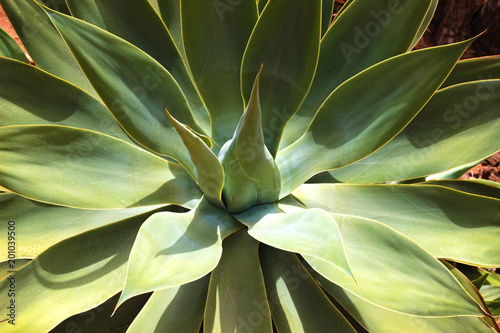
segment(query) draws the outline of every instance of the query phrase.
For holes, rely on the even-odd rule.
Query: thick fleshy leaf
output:
[[[0,27],[0,56],[9,58],[13,59],[29,64],[29,62],[24,54],[24,52],[14,39],[4,30]]]
[[[181,0],[154,0],[158,2],[159,12],[172,37],[172,38],[185,62],[187,62],[184,49],[182,36],[181,19],[181,10],[180,8]]]
[[[125,286],[121,296],[119,304],[133,296],[151,291],[175,287],[198,279],[210,272],[218,265],[222,252],[222,240],[230,234],[236,231],[241,227],[233,217],[225,211],[213,206],[207,200],[202,200],[196,208],[187,213],[174,213],[166,212],[154,214],[142,226],[135,242],[130,256]],[[149,274],[144,274],[145,270]]]
[[[273,0],[268,3],[261,15],[248,43],[243,60],[241,71],[242,94],[245,100],[245,105],[249,101],[254,80],[263,63],[263,71],[261,77],[261,101],[265,141],[267,147],[274,157],[276,154],[285,124],[297,110],[308,92],[317,66],[321,33],[321,0],[304,1],[300,0]]]
[[[332,18],[335,0],[322,0],[322,14],[321,31],[321,35],[324,36],[328,29],[332,20]]]
[[[194,118],[187,101],[180,88],[170,73],[151,57],[126,41],[83,21],[47,10],[48,14],[63,36],[82,68],[108,108],[130,136],[146,147],[160,154],[168,156],[182,163],[195,178],[195,171],[188,152],[167,116],[165,111],[166,107],[174,117],[194,130],[204,134]]]
[[[164,332],[187,333],[198,333],[200,328],[203,317],[208,289],[209,281],[209,274],[207,276],[193,282],[180,286],[172,288],[155,291],[127,331],[127,333],[138,333],[149,332],[160,333]]]
[[[262,127],[262,119],[259,95],[259,85],[260,71],[255,80],[250,100],[231,140],[223,146],[219,154],[220,159],[225,171],[224,198],[227,207],[230,212],[241,212],[255,205],[276,201],[279,195],[280,187],[280,180],[279,171],[271,154],[265,145]]]
[[[13,259],[6,261],[0,261],[0,280],[1,280],[9,276],[14,273],[18,270],[23,266],[27,264],[32,260],[28,259],[14,259],[14,261],[12,261]]]
[[[365,183],[418,178],[445,171],[473,162],[483,159],[497,152],[500,148],[500,119],[498,109],[500,101],[500,79],[491,81],[480,81],[462,84],[450,87],[437,92],[412,122],[398,135],[383,147],[371,155],[349,166],[328,172],[337,182]],[[489,144],[480,145],[476,142],[488,142]]]
[[[282,178],[282,190],[280,196],[283,197],[311,177],[320,172],[337,168],[350,164],[374,152],[394,137],[413,119],[442,83],[460,56],[471,42],[470,40],[465,42],[421,50],[394,57],[369,68],[343,84],[332,93],[318,111],[306,132],[299,140],[279,153],[277,162]]]
[[[344,317],[327,298],[315,281],[302,265],[294,254],[278,250],[264,245],[261,249],[262,265],[269,302],[276,327],[280,333],[307,332],[324,333],[339,332],[356,332]]]
[[[257,20],[257,8],[255,0],[223,1],[204,0],[190,1],[181,1],[182,27],[183,45],[194,80],[207,107],[211,118],[212,132],[212,138],[221,146],[232,137],[234,131],[244,109],[240,87],[240,69],[243,55],[248,39]]]
[[[15,258],[34,258],[51,246],[69,238],[84,232],[131,218],[141,216],[144,221],[151,212],[157,210],[159,206],[151,206],[127,209],[109,210],[87,210],[48,205],[26,199],[11,193],[0,194],[0,221],[15,221],[16,243]],[[0,262],[8,258],[7,247],[1,247],[0,252]]]
[[[4,332],[47,332],[58,324],[63,319],[95,307],[114,295],[121,290],[125,277],[127,261],[133,242],[143,220],[138,220],[102,227],[64,241],[50,248],[15,274],[16,296],[15,294],[16,314],[15,326],[6,322],[0,323],[0,329]],[[2,295],[7,295],[10,284],[8,278],[0,281],[0,291]],[[5,309],[9,306],[10,298],[1,296],[0,301],[1,307]]]
[[[240,230],[226,239],[223,245],[223,254],[220,262],[212,273],[210,283],[204,321],[204,332],[210,333],[225,332],[247,332],[272,333],[272,327],[271,316],[258,255],[259,243],[247,234],[247,230]]]
[[[411,47],[412,38],[416,34],[429,7],[431,0],[417,1],[406,0],[402,1],[384,0],[357,0],[345,10],[341,16],[337,17],[328,33],[322,38],[318,65],[312,86],[303,104],[287,125],[281,142],[280,149],[285,148],[301,137],[305,132],[318,109],[333,91],[345,81],[374,64],[405,52]],[[383,74],[379,74],[384,81],[391,75],[386,68]],[[400,83],[400,79],[393,78],[394,82]],[[363,98],[365,98],[366,90],[362,89]],[[361,93],[355,90],[358,100]],[[378,86],[375,82],[372,86]]]
[[[356,278],[357,283],[339,269],[315,258],[305,258],[315,271],[346,290],[373,304],[392,311],[415,316],[434,317],[461,316],[475,316],[480,317],[484,315],[482,309],[466,291],[447,268],[430,254],[407,237],[379,222],[355,216],[332,214],[339,225],[347,256],[353,273]]]
[[[419,41],[426,31],[433,17],[436,10],[438,4],[438,0],[432,0],[429,7],[427,12],[417,33],[414,39],[410,48],[413,48]]]
[[[458,317],[443,317],[439,318],[426,316],[422,317],[408,315],[398,312],[385,309],[369,302],[347,291],[326,279],[319,274],[311,270],[311,274],[320,282],[321,286],[337,300],[359,323],[372,332],[400,332],[403,327],[405,332],[412,333],[440,333],[445,332],[468,333],[470,332],[487,333],[499,332],[493,327],[488,325],[484,317],[472,317],[468,316]],[[407,294],[407,297],[413,297],[412,292],[414,289],[399,291],[403,295]]]
[[[31,57],[35,62],[38,67],[51,73],[81,88],[87,92],[98,98],[98,96],[81,70],[67,46],[54,26],[46,14],[34,0],[2,0],[1,4],[5,12]]]
[[[210,201],[220,208],[224,208],[224,205],[222,201],[222,191],[224,184],[224,170],[220,162],[217,157],[201,137],[189,128],[172,117],[168,111],[166,111],[169,118],[189,152],[192,162],[196,168],[198,177],[197,181],[200,188],[207,198]],[[209,138],[207,138],[209,143],[211,143]]]
[[[0,107],[3,112],[0,121],[0,127],[14,125],[57,125],[68,126],[92,130],[113,136],[128,142],[133,142],[122,129],[113,116],[103,104],[83,91],[65,81],[35,67],[18,62],[10,59],[0,58]]]
[[[500,200],[472,195],[438,186],[426,185],[359,185],[337,184],[304,184],[292,193],[306,206],[318,208],[335,213],[353,215],[374,219],[387,225],[406,235],[435,256],[478,265],[497,267],[500,263],[500,255],[498,248],[500,237]]]
[[[471,179],[469,180],[439,180],[427,181],[421,185],[435,185],[442,186],[464,192],[493,198],[500,199],[500,184],[485,180],[481,181]]]
[[[197,120],[206,132],[210,134],[210,120],[203,104],[190,77],[189,72],[169,32],[156,11],[148,1],[126,0],[117,1],[97,0],[67,0],[68,5],[74,17],[84,20],[128,41],[158,61],[175,79],[183,91]]]
[[[259,11],[259,15],[260,15],[269,1],[270,0],[257,0],[257,3]]]
[[[111,209],[163,204],[173,204],[184,205],[201,197],[201,192],[183,168],[158,157],[138,147],[112,137],[91,131],[61,126],[12,126],[0,128],[0,184],[12,191],[26,197],[43,202],[72,207],[94,209]],[[18,170],[22,165],[22,173]]]
[[[500,79],[500,56],[492,56],[470,59],[459,61],[447,79],[443,84],[441,88],[445,88],[452,85],[473,81],[484,80]]]
[[[431,175],[425,177],[426,180],[441,180],[458,179],[463,175],[469,170],[475,166],[483,162],[484,158],[480,160],[476,161],[460,166],[435,174]],[[421,178],[425,178],[423,177],[418,177]]]
[[[297,207],[287,207],[283,205],[269,204],[254,207],[243,213],[234,216],[249,228],[248,233],[253,237],[261,242],[286,251],[299,253],[310,258],[317,258],[322,261],[340,271],[347,276],[353,277],[345,253],[342,240],[337,222],[330,214],[320,209],[304,209]],[[287,212],[283,210],[293,208]]]

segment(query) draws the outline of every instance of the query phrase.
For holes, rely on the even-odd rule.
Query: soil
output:
[[[500,0],[441,0],[439,4],[434,17],[422,39],[417,45],[415,49],[461,41],[476,35],[484,30],[489,29],[468,49],[463,58],[500,54]],[[460,179],[486,179],[500,183],[500,151],[488,159],[466,172]],[[7,31],[19,44],[26,51],[15,31],[5,15],[4,10],[0,7],[0,27]],[[334,16],[345,2],[345,0],[335,0]]]

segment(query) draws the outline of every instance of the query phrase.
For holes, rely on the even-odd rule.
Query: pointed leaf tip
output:
[[[189,153],[197,172],[195,179],[198,183],[199,187],[206,196],[209,201],[220,208],[225,207],[222,201],[222,191],[224,183],[224,170],[216,155],[210,149],[211,142],[209,138],[203,136],[195,132],[187,126],[178,121],[165,109],[168,117],[181,138]],[[208,145],[206,141],[208,139]]]

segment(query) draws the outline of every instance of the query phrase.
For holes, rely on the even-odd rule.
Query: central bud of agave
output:
[[[220,152],[218,157],[223,167],[225,178],[222,194],[224,204],[229,212],[237,213],[242,212],[253,206],[265,203],[272,203],[278,199],[280,190],[280,174],[274,159],[265,145],[264,140],[259,93],[259,85],[260,71],[254,83],[253,89],[247,106],[239,122],[232,139],[225,143]]]

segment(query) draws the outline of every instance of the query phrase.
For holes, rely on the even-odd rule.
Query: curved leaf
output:
[[[339,182],[371,183],[375,182],[418,178],[445,171],[481,160],[497,152],[500,148],[500,131],[497,130],[500,125],[498,106],[500,102],[500,80],[480,81],[462,84],[450,87],[437,92],[412,122],[398,135],[378,151],[354,164],[328,173]],[[476,142],[490,142],[484,145],[471,144],[471,137]]]
[[[433,180],[422,183],[422,185],[434,185],[441,186],[472,194],[484,196],[497,199],[500,199],[500,184],[485,180],[476,180],[470,179],[468,180]]]
[[[199,333],[204,311],[209,282],[209,275],[188,284],[168,289],[156,290],[153,294],[127,331],[127,333],[138,333],[149,332],[160,333],[165,332],[188,333]]]
[[[210,272],[218,265],[222,252],[222,240],[241,227],[229,213],[214,206],[203,199],[196,208],[187,213],[174,213],[166,212],[154,214],[142,226],[132,249],[129,261],[125,286],[119,301],[118,306],[129,298],[142,293],[179,286],[198,279]],[[144,274],[145,270],[149,274]]]
[[[428,185],[359,185],[337,184],[305,184],[292,193],[306,206],[318,208],[335,213],[352,215],[374,219],[387,225],[406,235],[435,256],[478,265],[496,267],[500,264],[500,254],[497,250],[500,239],[500,200],[472,195],[441,187]]]
[[[196,1],[181,1],[182,31],[184,48],[194,80],[207,107],[211,118],[212,134],[213,139],[221,146],[232,137],[234,131],[244,109],[240,87],[240,70],[243,54],[249,37],[257,19],[257,6],[255,0],[226,1],[216,0],[200,0]]]
[[[4,332],[47,332],[60,323],[62,319],[95,307],[114,295],[121,290],[125,277],[127,260],[134,240],[143,220],[139,220],[105,226],[66,240],[51,247],[34,260],[20,269],[15,275],[16,293],[15,297],[16,307],[16,318],[15,325],[11,325],[6,322],[0,323],[0,329]],[[3,296],[8,294],[10,282],[7,278],[0,281],[0,292]],[[2,308],[9,306],[10,298],[1,296],[0,303]]]
[[[315,258],[305,258],[312,268],[329,280],[374,305],[403,314],[425,317],[473,316],[478,317],[484,316],[483,310],[467,292],[448,269],[430,254],[408,238],[379,222],[353,216],[332,214],[338,223],[352,271],[356,279],[357,285],[352,279],[339,269]]]
[[[308,1],[298,0],[274,0],[269,2],[262,13],[248,42],[243,59],[241,70],[241,89],[246,104],[248,103],[255,78],[263,63],[263,71],[261,77],[261,105],[263,112],[263,119],[264,133],[266,145],[272,155],[276,155],[283,130],[286,123],[297,110],[307,94],[311,85],[317,65],[321,32],[321,0]]]
[[[31,57],[38,67],[76,85],[95,97],[99,97],[85,76],[59,33],[45,13],[35,1],[31,0],[2,0],[1,4],[5,12]]]
[[[198,175],[197,181],[202,191],[210,201],[220,208],[224,208],[224,205],[222,201],[222,191],[224,184],[224,170],[220,162],[215,154],[210,149],[200,136],[196,134],[189,128],[172,117],[167,109],[167,115],[181,138],[184,144],[188,150]]]
[[[157,0],[158,4],[159,12],[172,37],[172,38],[185,62],[187,64],[187,60],[185,54],[182,37],[181,18],[181,10],[180,8],[181,0]]]
[[[417,114],[428,101],[447,76],[460,56],[471,42],[470,41],[422,50],[397,56],[371,67],[344,83],[332,93],[318,111],[306,132],[301,138],[278,154],[277,162],[282,178],[282,190],[280,196],[284,196],[314,175],[323,171],[339,168],[352,163],[374,152],[398,134]]]
[[[469,59],[459,61],[447,79],[442,85],[441,89],[449,86],[472,81],[485,80],[500,79],[500,56],[491,56]]]
[[[223,245],[223,253],[219,263],[212,273],[211,277],[205,314],[203,331],[208,333],[217,332],[256,332],[269,333],[273,331],[272,327],[271,316],[258,255],[259,243],[248,235],[246,230],[240,230],[226,239]]]
[[[48,205],[23,198],[12,193],[0,194],[0,221],[15,221],[16,237],[16,258],[34,258],[53,245],[87,231],[132,218],[141,218],[145,220],[151,212],[157,210],[162,206],[150,206],[127,209],[109,210],[87,210]],[[0,261],[8,259],[7,247],[1,247],[0,252]],[[7,226],[5,225],[5,234]]]
[[[322,0],[322,13],[321,32],[321,36],[324,36],[328,29],[332,20],[332,18],[335,0]]]
[[[219,158],[224,168],[226,177],[224,187],[224,200],[230,212],[241,212],[255,205],[277,201],[280,188],[280,180],[279,171],[273,158],[265,145],[262,127],[262,119],[259,95],[259,85],[260,71],[255,80],[251,98],[234,134],[234,137],[223,146],[219,154]]]
[[[311,258],[315,258],[337,269],[347,276],[353,277],[343,247],[343,243],[337,221],[326,212],[320,209],[309,209],[295,208],[287,213],[283,205],[267,204],[252,208],[243,213],[234,216],[249,228],[248,233],[253,237],[261,242],[277,248],[291,252],[296,252]]]
[[[263,245],[261,252],[263,260],[262,266],[266,283],[268,297],[275,324],[280,333],[307,332],[324,333],[337,332],[356,332],[350,324],[328,299],[314,280],[305,269],[294,254],[280,251]]]
[[[13,59],[29,64],[29,62],[26,57],[22,49],[17,43],[4,29],[0,28],[0,56],[9,58]]]
[[[112,137],[91,131],[59,126],[13,126],[0,128],[0,184],[14,192],[41,202],[80,208],[97,209],[111,209],[163,204],[173,204],[184,205],[201,197],[199,189],[186,172],[179,166],[168,162],[138,147]]]
[[[426,14],[418,31],[414,39],[410,48],[411,50],[417,44],[426,31],[433,17],[436,10],[438,4],[438,0],[432,0],[430,4],[430,6]]]
[[[102,0],[68,0],[67,2],[73,16],[106,30],[115,35],[120,37],[133,44],[159,62],[175,79],[183,91],[197,120],[206,132],[210,134],[210,121],[206,110],[190,77],[189,72],[173,40],[166,27],[153,7],[148,1],[124,0],[119,2]]]
[[[151,57],[127,42],[107,32],[80,20],[51,11],[46,10],[74,54],[80,65],[97,91],[101,96],[104,102],[130,136],[146,147],[158,153],[172,158],[182,163],[194,178],[196,174],[188,152],[167,116],[165,111],[166,107],[176,119],[189,126],[198,132],[203,133],[194,118],[187,101],[180,88],[170,73]]]
[[[0,123],[0,127],[15,125],[57,125],[68,126],[91,130],[107,134],[128,142],[133,142],[122,129],[116,120],[104,105],[100,102],[76,87],[56,77],[33,66],[24,64],[10,59],[0,58],[0,106],[4,111]]]
[[[430,4],[431,0],[419,1],[406,0],[402,1],[384,0],[357,0],[345,10],[341,16],[336,18],[332,26],[322,40],[318,66],[311,88],[303,104],[287,125],[280,148],[285,148],[303,135],[318,109],[333,91],[344,82],[365,69],[379,62],[400,54],[404,53],[410,48],[412,40],[420,26]],[[386,79],[390,74],[386,69],[380,78]],[[400,79],[393,78],[394,82],[400,82]],[[361,90],[364,96],[366,90]],[[358,91],[357,96],[361,95]]]
[[[312,271],[313,276],[320,282],[321,286],[337,300],[350,314],[354,316],[359,323],[372,332],[399,332],[403,327],[405,332],[412,333],[440,333],[444,332],[469,333],[469,332],[488,333],[499,332],[493,327],[488,325],[484,317],[472,317],[468,316],[460,317],[457,316],[440,318],[432,317],[418,317],[388,310],[366,301],[352,293],[349,292],[329,281],[317,273]],[[412,292],[413,288],[406,290],[401,290],[398,294],[409,297],[413,297]]]

